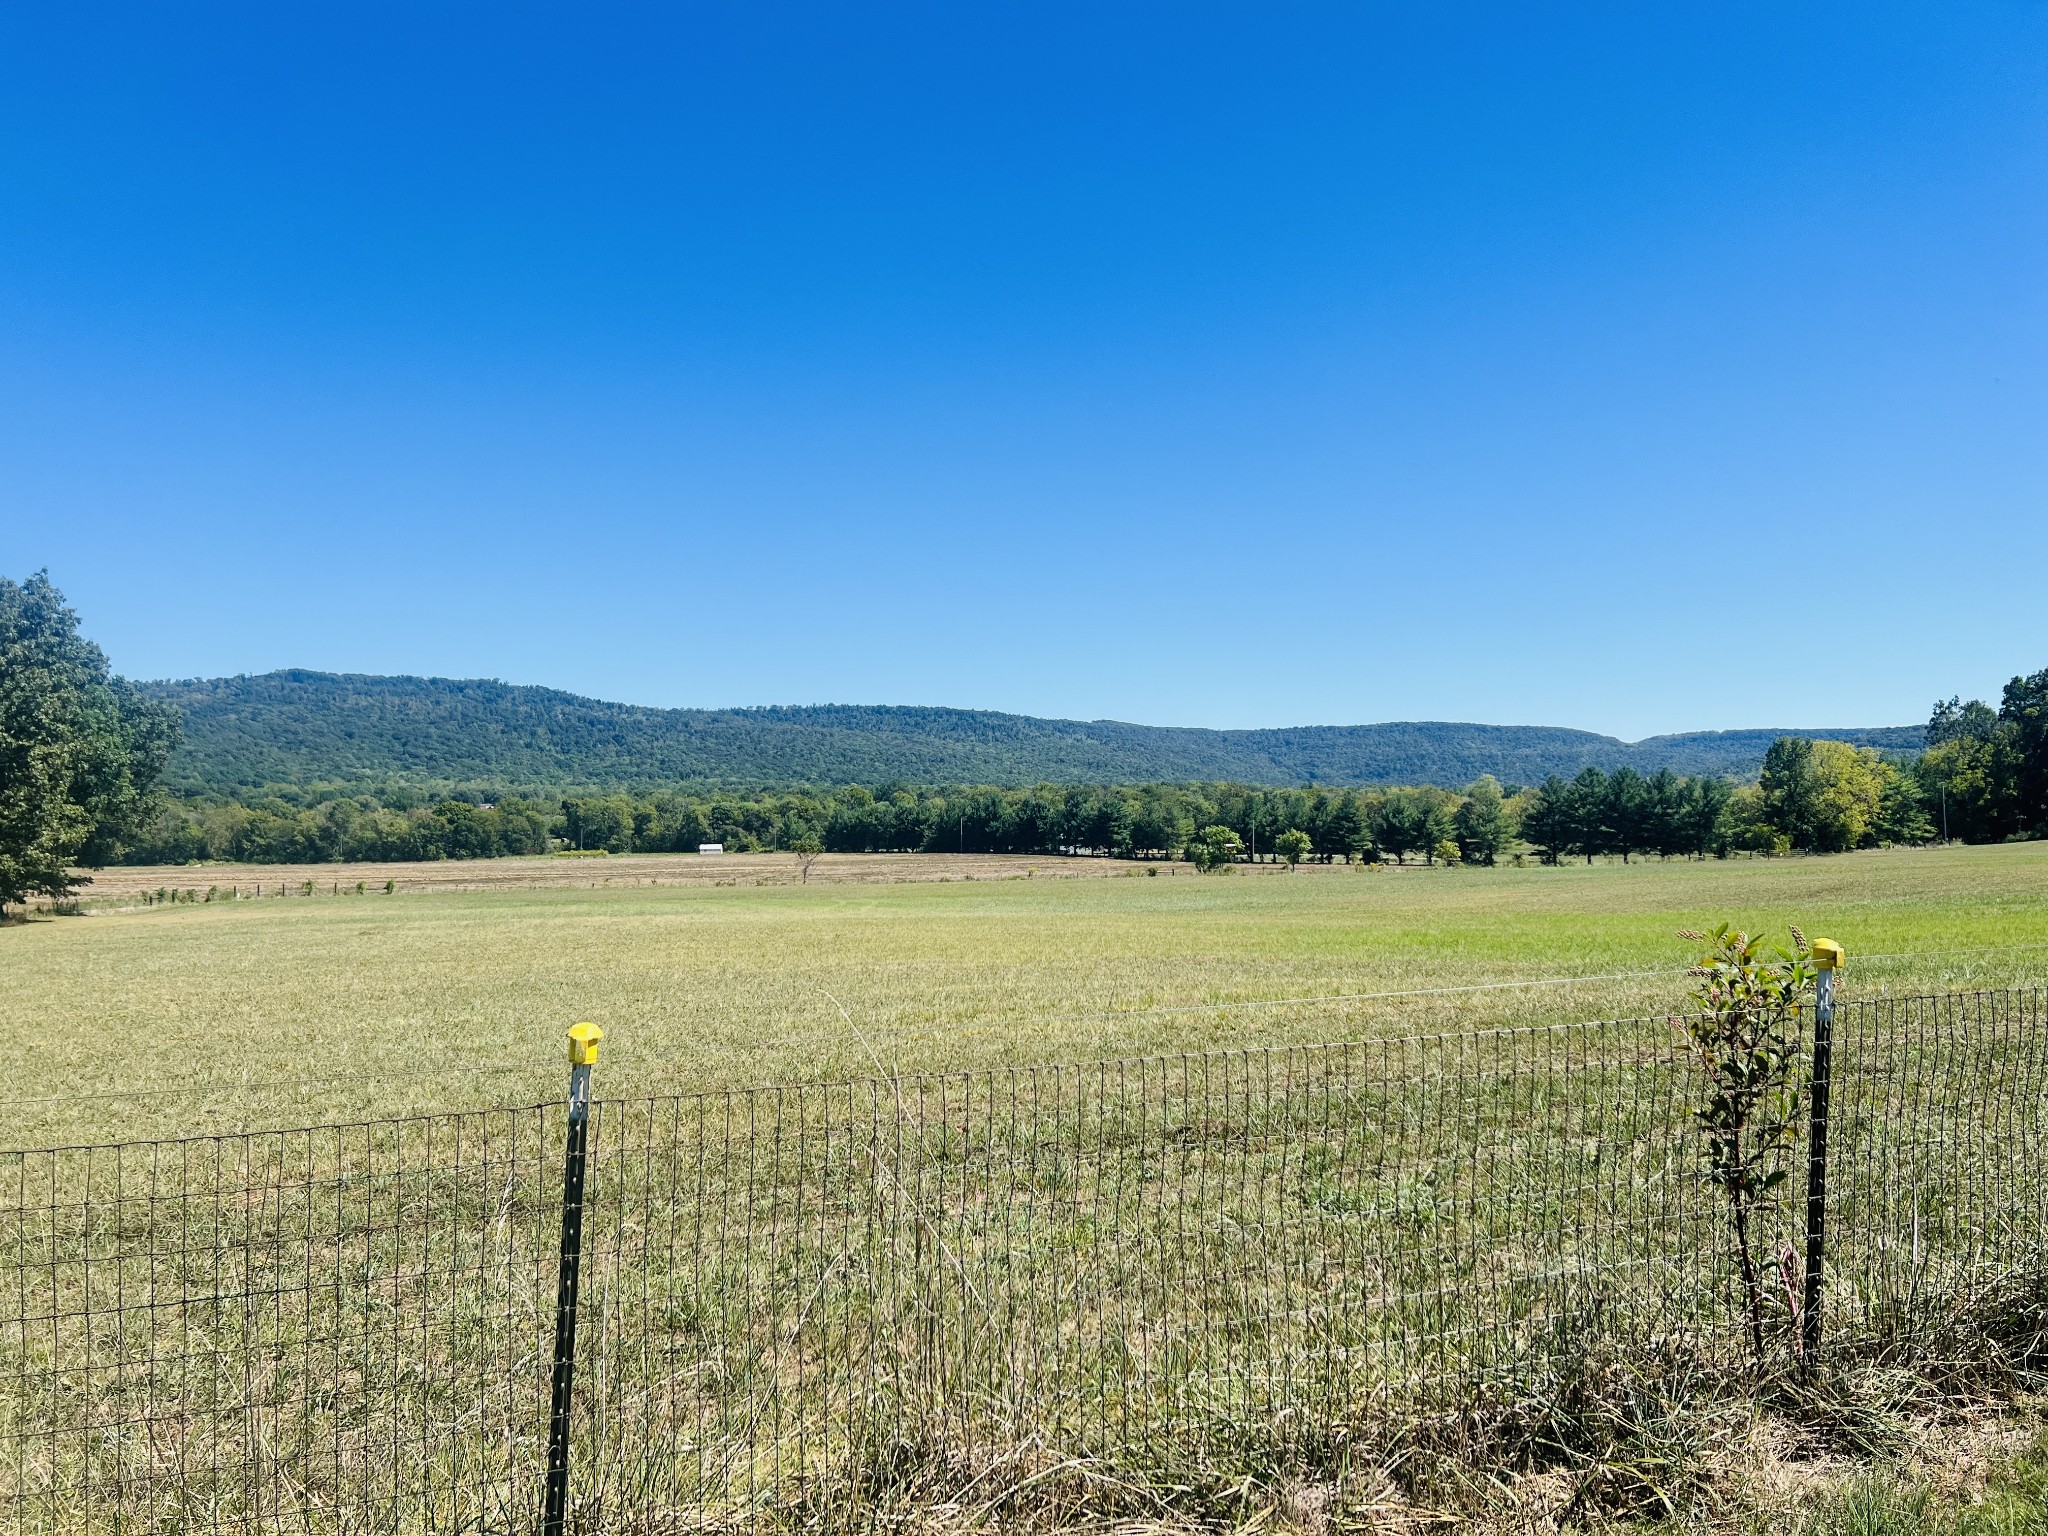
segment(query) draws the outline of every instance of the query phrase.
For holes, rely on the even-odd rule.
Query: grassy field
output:
[[[85,902],[96,908],[126,908],[161,890],[175,889],[183,900],[213,890],[219,897],[257,899],[346,894],[360,883],[381,893],[387,882],[399,892],[666,887],[779,886],[813,882],[843,884],[949,883],[989,879],[1101,879],[1148,867],[1134,860],[996,855],[836,855],[818,861],[806,882],[795,859],[787,853],[732,854],[717,856],[662,854],[573,854],[414,863],[164,866],[121,866],[94,872]],[[1191,866],[1154,866],[1171,875],[1190,876]],[[1279,873],[1273,865],[1260,865],[1257,874]]]
[[[1979,1454],[1958,1457],[1940,1454],[1905,1457],[1905,1465],[1851,1475],[1823,1488],[1802,1521],[1783,1508],[1772,1511],[1776,1524],[1757,1517],[1745,1524],[1745,1532],[1797,1531],[1806,1536],[2048,1536],[2048,1438],[2037,1433],[2015,1453],[2002,1447],[1987,1458]],[[1970,1452],[1981,1452],[1985,1447],[1967,1444]]]
[[[1848,945],[1852,998],[2038,984],[2048,949],[2048,847],[2037,845],[1812,859],[1475,870],[1326,868],[1159,877],[1106,865],[837,860],[798,886],[787,863],[670,884],[659,861],[563,886],[559,862],[490,870],[493,889],[452,889],[477,871],[437,868],[386,896],[331,868],[322,894],[143,907],[116,893],[93,913],[0,930],[0,1013],[21,1070],[9,1130],[16,1148],[537,1103],[558,1107],[160,1147],[0,1155],[0,1285],[24,1321],[0,1330],[0,1507],[25,1528],[93,1530],[94,1499],[162,1529],[289,1506],[338,1531],[405,1509],[461,1529],[524,1510],[537,1474],[558,1200],[563,1026],[586,1016],[606,1026],[605,1096],[1347,1039],[1339,1051],[1232,1052],[1196,1063],[609,1105],[599,1121],[585,1281],[604,1363],[581,1390],[582,1497],[681,1521],[755,1509],[803,1529],[851,1487],[880,1509],[953,1509],[966,1495],[1055,1515],[1265,1518],[1297,1477],[1371,1529],[1389,1497],[1427,1521],[1497,1502],[1469,1467],[1558,1468],[1557,1505],[1641,1513],[1713,1503],[1721,1417],[1756,1403],[1719,1214],[1698,1172],[1690,1068],[1661,1024],[1455,1033],[1667,1012],[1684,998],[1682,925],[1802,926]],[[1848,1010],[1838,1031],[1830,1321],[1848,1417],[1904,1423],[1923,1394],[2004,1393],[2025,1375],[2048,1298],[2038,1232],[2048,1190],[2033,1156],[2048,1115],[2038,1001],[2010,998],[1995,1009]],[[1783,1253],[1800,1229],[1790,1195],[1755,1217],[1763,1252]],[[1771,1301],[1769,1360],[1790,1362],[1792,1312]]]
[[[365,875],[328,865],[317,897],[117,909],[0,929],[0,1024],[21,1070],[4,1142],[17,1148],[540,1100],[560,1091],[561,1030],[587,1016],[609,1031],[600,1090],[619,1095],[955,1066],[1070,1060],[1236,1044],[1286,1043],[1664,1011],[1681,1000],[1687,947],[1672,930],[1719,920],[1829,934],[1849,946],[1852,996],[2035,983],[2048,971],[2048,843],[1778,860],[1453,870],[1325,868],[1160,879],[1087,861],[828,858],[802,887],[787,859],[730,862],[713,878],[783,884],[704,884],[706,862],[690,858],[415,867],[394,895],[325,894]],[[228,883],[242,870],[123,871],[105,894]],[[452,890],[428,882],[481,877],[492,889]]]

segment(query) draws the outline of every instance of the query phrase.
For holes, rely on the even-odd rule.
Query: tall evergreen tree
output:
[[[1768,748],[1758,783],[1764,822],[1797,849],[1814,847],[1819,815],[1820,782],[1815,768],[1815,742],[1804,737],[1780,737]]]
[[[1608,777],[1599,767],[1590,765],[1581,770],[1570,783],[1566,804],[1568,808],[1568,852],[1583,856],[1589,865],[1595,856],[1610,849],[1611,835],[1607,823],[1608,799]]]
[[[1685,783],[1668,768],[1660,768],[1644,781],[1646,800],[1646,846],[1661,857],[1696,851],[1686,813],[1687,799]]]
[[[1645,781],[1635,769],[1623,765],[1609,777],[1601,800],[1601,821],[1608,850],[1621,853],[1624,863],[1629,863],[1632,853],[1655,846],[1651,824],[1651,797]]]
[[[1484,775],[1467,788],[1464,799],[1454,814],[1453,825],[1461,856],[1466,862],[1492,866],[1513,835],[1513,829],[1498,782],[1490,775]]]
[[[1572,789],[1560,776],[1553,774],[1531,793],[1527,809],[1522,816],[1521,835],[1536,848],[1543,862],[1554,865],[1571,852],[1573,833]]]
[[[1728,811],[1734,790],[1726,779],[1703,775],[1686,780],[1683,796],[1684,849],[1702,858],[1711,853],[1724,859],[1730,850],[1732,834],[1728,822]]]
[[[1345,793],[1336,798],[1318,834],[1319,841],[1317,851],[1327,859],[1341,856],[1348,862],[1368,845],[1369,839],[1367,821],[1358,798],[1355,794]]]

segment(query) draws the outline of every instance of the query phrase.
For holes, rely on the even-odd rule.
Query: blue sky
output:
[[[0,13],[0,573],[48,567],[123,672],[148,678],[309,667],[508,678],[656,705],[903,701],[1218,727],[1435,718],[1577,725],[1624,735],[1743,724],[1891,724],[2048,664],[2041,582],[2048,531],[2048,11],[2037,5],[1082,6],[999,5],[12,7]]]

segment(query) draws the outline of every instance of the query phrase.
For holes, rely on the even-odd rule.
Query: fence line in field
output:
[[[1670,1020],[1650,1018],[597,1102],[590,1107],[575,1385],[565,1422],[572,1530],[834,1522],[898,1505],[963,1500],[1060,1464],[1187,1481],[1292,1465],[1329,1472],[1400,1425],[1527,1398],[1579,1362],[1639,1356],[1698,1373],[1745,1366],[1749,1345],[1721,1208],[1702,1176],[1693,1067]],[[13,1531],[532,1529],[543,1483],[562,1223],[563,1105],[0,1155],[0,1523]],[[1977,1298],[2037,1280],[2048,1212],[2048,1044],[2038,990],[1844,1003],[1835,1021],[1826,1302],[1829,1352],[1912,1358]],[[1786,1359],[1797,1346],[1801,1210],[1790,1194],[1759,1214],[1757,1249],[1774,1270],[1769,1350]]]

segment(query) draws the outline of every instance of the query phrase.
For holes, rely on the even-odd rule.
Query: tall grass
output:
[[[1572,1517],[1664,1516],[1691,1502],[1696,1405],[1765,1389],[1845,1439],[1868,1432],[1868,1406],[1838,1384],[1876,1373],[1936,1394],[2007,1388],[2045,1363],[2048,1053],[2038,993],[1849,1007],[1839,1023],[1827,1359],[1796,1359],[1796,1251],[1768,1320],[1769,1359],[1754,1361],[1719,1207],[1701,1177],[1689,1067],[1668,1020],[1517,1029],[601,1103],[594,1126],[576,1457],[578,1508],[593,1529],[842,1524],[851,1519],[1212,1518],[1251,1497],[1313,1487],[1332,1509],[1392,1491],[1410,1508],[1482,1508],[1509,1473],[1564,1471]],[[12,1464],[18,1523],[63,1531],[109,1516],[180,1530],[245,1520],[319,1529],[516,1527],[536,1482],[549,1339],[559,1115],[554,1108],[0,1158],[0,1290],[20,1315],[0,1340],[0,1465]],[[1796,1249],[1799,1210],[1786,1198],[1759,1215],[1765,1251]]]
[[[1850,1479],[1845,1486],[1825,1496],[1805,1525],[1805,1536],[2048,1536],[2048,1444],[2038,1443],[1994,1470],[1981,1488],[1945,1487],[1894,1471],[1875,1471]]]

